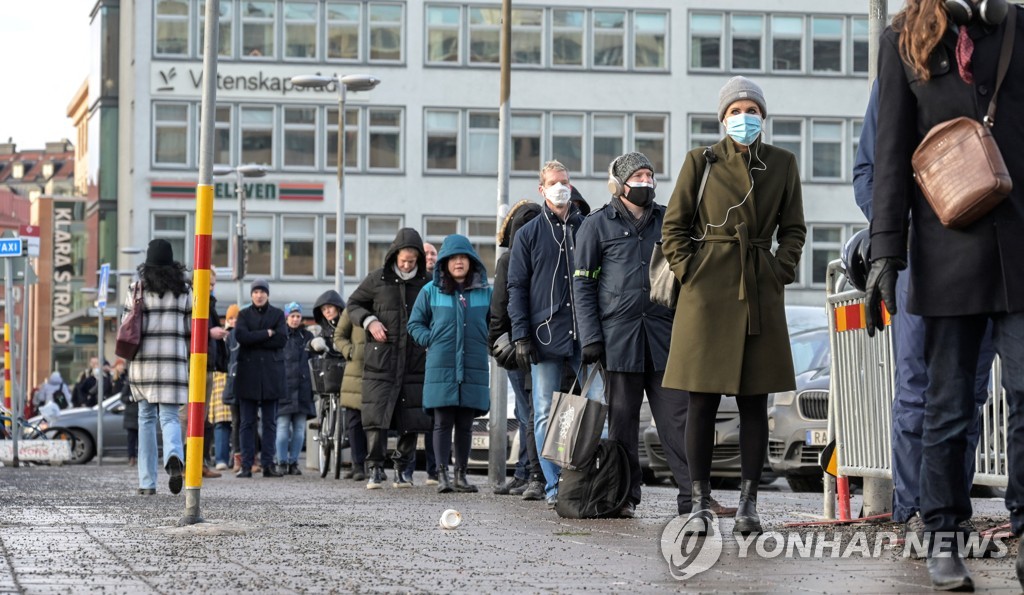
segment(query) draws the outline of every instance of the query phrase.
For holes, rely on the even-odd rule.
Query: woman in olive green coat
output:
[[[736,395],[740,413],[741,485],[740,508],[736,517],[736,530],[744,534],[761,532],[756,510],[756,491],[768,446],[767,394],[796,388],[784,304],[784,285],[794,281],[806,233],[802,205],[800,177],[795,157],[787,151],[766,144],[759,138],[766,109],[762,89],[744,77],[733,77],[720,92],[719,115],[728,132],[706,157],[704,147],[687,153],[663,223],[663,251],[681,287],[674,319],[669,361],[663,381],[666,387],[690,391],[690,404],[686,429],[687,454],[693,486],[693,511],[708,511],[710,498],[709,479],[716,413],[722,394]],[[706,167],[710,167],[702,197],[698,199]],[[773,237],[779,245],[772,251]]]
[[[364,362],[365,338],[365,329],[352,324],[347,307],[342,313],[336,328],[334,338],[334,348],[347,359],[341,389],[341,404],[347,411],[347,427],[352,459],[352,468],[344,474],[344,478],[351,478],[357,481],[364,481],[366,478],[364,466],[367,452],[367,441],[361,418],[362,396],[362,379]]]

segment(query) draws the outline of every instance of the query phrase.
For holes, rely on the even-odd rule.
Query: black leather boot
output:
[[[455,467],[454,490],[455,492],[464,493],[474,493],[478,492],[478,487],[468,482],[466,474],[466,467]]]
[[[740,484],[740,494],[738,508],[735,517],[734,533],[739,533],[743,535],[748,535],[752,534],[757,535],[763,532],[759,517],[756,509],[758,480],[751,480],[743,479]]]
[[[447,465],[438,465],[437,470],[438,485],[437,492],[443,494],[453,492],[453,488],[449,474]]]
[[[711,504],[711,489],[709,480],[692,481],[691,494],[691,512],[687,524],[686,534],[706,535],[710,526],[712,521]]]

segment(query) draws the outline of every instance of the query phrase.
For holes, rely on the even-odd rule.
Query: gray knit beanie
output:
[[[255,278],[251,283],[250,290],[250,294],[258,289],[262,290],[269,295],[269,284],[266,279],[260,278]]]
[[[742,76],[735,76],[728,81],[720,90],[718,111],[718,121],[724,120],[726,111],[731,104],[739,100],[748,99],[754,101],[759,107],[762,113],[762,118],[767,116],[766,104],[762,89],[752,81]]]
[[[619,157],[613,162],[612,171],[613,175],[619,179],[624,184],[632,174],[641,169],[648,169],[654,174],[654,168],[650,161],[644,154],[637,152],[630,152]]]

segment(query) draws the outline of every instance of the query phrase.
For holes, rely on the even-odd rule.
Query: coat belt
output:
[[[740,280],[738,296],[739,301],[745,301],[748,314],[748,335],[760,335],[760,312],[756,276],[754,269],[754,257],[756,249],[771,250],[771,240],[758,238],[750,239],[746,223],[738,223],[734,235],[709,235],[704,238],[703,242],[728,243],[740,244]]]

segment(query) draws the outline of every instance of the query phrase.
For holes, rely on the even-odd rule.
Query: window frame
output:
[[[462,160],[463,156],[464,127],[468,122],[463,115],[466,110],[458,109],[424,107],[423,116],[425,146],[422,165],[424,175],[442,175],[459,174],[463,172]],[[440,113],[454,115],[455,121],[454,135],[455,147],[455,169],[441,169],[431,168],[429,162],[430,154],[428,150],[432,132],[429,127],[430,113]],[[443,130],[442,133],[446,135],[450,134],[452,130]]]
[[[279,118],[281,133],[279,156],[280,169],[284,171],[321,171],[321,156],[322,152],[320,136],[321,123],[320,116],[321,111],[318,106],[306,105],[294,105],[289,104],[281,106],[277,113]],[[306,165],[288,164],[287,159],[288,150],[287,143],[289,132],[298,132],[311,133],[313,141],[312,164]],[[312,112],[314,120],[312,124],[291,124],[287,122],[287,113],[293,110],[308,110]]]
[[[245,110],[270,110],[271,114],[270,122],[268,126],[271,134],[271,145],[269,153],[272,163],[262,164],[269,169],[276,169],[280,166],[277,161],[280,142],[278,135],[277,122],[279,110],[276,104],[263,103],[259,104],[249,103],[239,103],[237,111],[238,117],[238,122],[236,136],[236,141],[238,148],[238,158],[244,163],[257,163],[252,159],[246,158],[243,140],[245,130],[263,130],[263,128],[247,128],[243,120]]]
[[[815,280],[815,273],[814,258],[816,253],[820,251],[834,251],[838,254],[841,254],[844,242],[849,236],[848,229],[850,224],[822,222],[815,222],[807,226],[807,248],[808,252],[807,267],[811,270],[805,278],[806,282],[803,286],[811,288],[820,288],[825,287],[827,280],[819,282]],[[839,230],[839,242],[817,241],[814,236],[817,230]],[[823,276],[826,271],[822,271]]]
[[[193,109],[191,103],[183,101],[152,101],[151,106],[151,126],[150,161],[153,169],[186,169],[192,166],[193,160],[193,144],[192,140],[193,120]],[[185,119],[179,125],[184,128],[185,134],[184,145],[185,157],[183,162],[164,162],[158,161],[157,149],[158,129],[162,123],[167,127],[171,121],[158,119],[158,109],[163,106],[180,107],[185,108]]]
[[[714,114],[701,114],[690,114],[687,120],[688,151],[698,147],[707,147],[718,143],[724,136],[724,127]],[[717,128],[716,134],[706,133],[694,133],[694,123],[699,120],[715,123]]]
[[[275,61],[280,53],[280,40],[282,36],[278,22],[280,12],[277,0],[256,0],[273,6],[274,14],[270,17],[246,17],[244,13],[244,4],[240,4],[238,19],[239,27],[239,58],[244,61],[262,62]],[[245,28],[247,23],[252,24],[265,24],[269,23],[271,27],[272,52],[253,55],[245,51]]]
[[[771,54],[765,68],[770,72],[785,75],[802,74],[806,72],[807,64],[807,33],[808,21],[805,15],[799,14],[770,14],[769,25],[769,33]],[[796,40],[800,53],[800,62],[796,69],[780,69],[775,67],[776,55],[775,40]],[[788,33],[776,34],[775,25],[776,19],[798,19],[800,23],[799,36],[795,37]]]
[[[361,106],[359,125],[361,135],[365,135],[359,145],[363,150],[359,158],[362,165],[359,171],[369,173],[404,173],[404,149],[405,111],[403,107],[395,106],[371,105],[373,106]],[[397,167],[386,167],[374,166],[371,159],[373,148],[371,142],[375,130],[380,134],[393,132],[397,139],[396,147]],[[372,119],[374,112],[397,112],[398,124],[394,126],[373,125]]]
[[[730,12],[728,22],[728,56],[729,72],[748,73],[764,72],[766,65],[766,54],[765,41],[767,36],[766,13]],[[737,17],[744,18],[755,18],[760,20],[760,30],[757,37],[758,45],[758,66],[754,68],[739,68],[735,66],[735,48],[734,43],[737,39],[744,40],[752,40],[756,38],[745,35],[737,35],[734,29],[734,22]]]
[[[424,44],[423,49],[425,66],[464,66],[468,61],[466,55],[468,51],[465,46],[468,42],[466,7],[462,5],[440,4],[435,3],[424,5]],[[439,29],[445,31],[455,31],[454,37],[457,45],[454,60],[434,61],[430,59],[430,37],[431,29]],[[436,25],[430,25],[429,14],[431,9],[444,10],[454,10],[458,13],[457,23],[453,26],[448,24]]]
[[[633,9],[629,11],[630,22],[630,38],[628,42],[630,46],[630,59],[629,68],[634,71],[643,72],[671,72],[671,49],[670,45],[671,35],[671,15],[669,11],[665,10],[641,9]],[[637,41],[639,37],[637,27],[637,15],[653,15],[662,17],[664,21],[664,27],[661,32],[663,36],[662,59],[664,66],[660,67],[638,66],[637,62],[638,52]]]
[[[841,183],[848,179],[848,170],[845,166],[847,162],[846,151],[846,138],[849,118],[807,117],[807,133],[809,148],[809,167],[807,173],[808,181],[823,183]],[[838,175],[834,177],[815,175],[816,144],[820,143],[833,144],[839,146],[838,165]],[[839,140],[824,140],[818,141],[815,132],[815,124],[832,125],[837,125],[840,135]]]
[[[610,7],[611,8],[589,8],[590,17],[589,22],[589,45],[590,49],[589,60],[591,69],[597,71],[624,71],[629,70],[632,61],[631,42],[631,9]],[[598,33],[596,13],[621,13],[623,17],[621,31],[621,65],[614,65],[598,64],[595,53],[597,49],[596,37]],[[601,31],[615,31],[619,29],[601,29]]]
[[[279,279],[286,280],[302,280],[311,281],[317,279],[317,272],[323,268],[318,259],[318,246],[327,242],[318,242],[317,231],[320,217],[314,214],[300,213],[282,214],[274,218],[279,240],[279,247],[276,251],[276,258],[279,262]],[[285,253],[286,244],[295,241],[309,242],[311,248],[312,270],[311,274],[286,274],[286,262],[288,258]],[[308,222],[313,231],[312,235],[288,232],[285,225],[288,220],[303,220]]]
[[[703,72],[721,72],[725,71],[726,55],[726,12],[701,11],[690,11],[687,25],[689,48],[688,54],[690,58],[688,66],[688,71]],[[695,38],[693,22],[695,17],[717,17],[719,20],[719,30],[718,40],[719,44],[718,55],[718,65],[713,67],[709,66],[701,66],[695,65],[694,59],[699,55],[693,51],[693,42]],[[711,37],[705,35],[701,35],[701,39],[711,39]],[[703,57],[703,52],[698,56]]]
[[[547,12],[547,20],[546,35],[543,41],[548,46],[546,68],[554,70],[586,70],[589,64],[588,55],[590,46],[588,38],[589,24],[589,10],[581,7],[556,7]],[[580,61],[579,65],[569,64],[555,64],[555,53],[554,48],[556,35],[569,33],[575,31],[579,31],[580,51]],[[555,25],[555,12],[582,12],[582,22],[580,28]]]
[[[321,50],[321,31],[325,24],[324,13],[321,8],[322,3],[315,0],[284,0],[278,5],[280,28],[280,33],[275,32],[275,37],[279,38],[281,62],[311,63],[322,61],[322,56],[326,53]],[[287,13],[288,4],[305,5],[311,5],[314,11],[314,15],[312,20],[313,30],[312,40],[314,45],[312,57],[304,57],[288,56],[289,25],[309,26],[310,20],[289,19]]]
[[[810,46],[809,65],[809,74],[816,76],[842,76],[847,74],[846,67],[846,40],[847,20],[844,15],[826,14],[811,14],[809,25],[809,42]],[[820,70],[816,68],[814,45],[816,41],[836,41],[835,36],[816,36],[814,30],[814,24],[817,19],[826,20],[838,20],[840,25],[838,37],[839,44],[838,55],[838,71]]]
[[[182,4],[186,7],[187,13],[184,17],[180,15],[160,15],[159,10],[160,4],[164,2],[177,3],[179,0],[157,0],[153,5],[153,27],[152,31],[153,39],[151,50],[154,58],[189,58],[193,53],[192,49],[193,43],[192,26],[193,0],[180,0]],[[183,53],[166,53],[158,51],[160,41],[159,32],[161,21],[168,22],[184,22],[186,39],[184,43],[185,47]]]
[[[406,3],[402,2],[379,2],[373,1],[367,3],[365,12],[366,16],[361,18],[361,22],[365,22],[366,26],[365,34],[360,33],[361,38],[365,38],[365,62],[369,64],[383,64],[400,65],[405,63],[406,57],[405,47],[406,43],[407,17]],[[399,59],[374,58],[372,52],[373,29],[385,28],[381,26],[374,27],[374,22],[372,16],[372,8],[382,6],[392,6],[400,9],[400,19],[398,23],[398,47]]]
[[[365,2],[357,1],[331,0],[324,5],[323,19],[324,23],[323,30],[323,60],[328,63],[358,64],[364,62],[362,22],[364,22],[364,12]],[[343,23],[350,23],[354,24],[356,39],[356,58],[333,57],[330,55],[331,49],[331,38],[332,26],[336,27]],[[334,20],[329,17],[330,5],[351,5],[358,11],[355,22]]]
[[[845,52],[848,56],[846,67],[846,72],[853,76],[866,76],[870,69],[870,57],[867,58],[867,70],[856,70],[856,52],[857,44],[861,43],[865,44],[865,48],[869,55],[870,33],[867,29],[862,36],[858,36],[856,30],[856,21],[863,21],[866,27],[869,27],[868,18],[852,15],[847,20],[848,22],[845,28],[849,37],[848,52]]]

